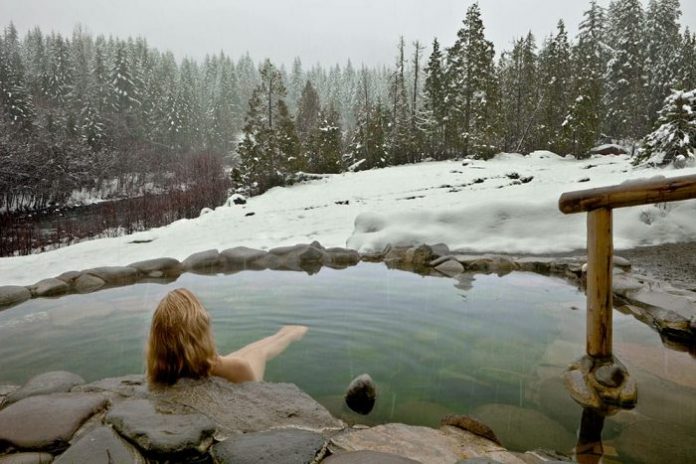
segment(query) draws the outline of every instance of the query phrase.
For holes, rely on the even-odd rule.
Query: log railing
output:
[[[608,358],[612,356],[612,268],[613,250],[612,227],[612,210],[616,208],[676,201],[696,198],[696,175],[654,179],[642,181],[633,181],[611,187],[599,188],[564,193],[559,200],[559,208],[564,214],[588,212],[587,225],[587,326],[586,349],[588,355],[594,358]]]

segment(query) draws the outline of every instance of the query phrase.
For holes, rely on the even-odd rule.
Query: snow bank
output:
[[[634,168],[627,156],[597,156],[582,161],[539,150],[526,157],[516,154],[501,154],[489,161],[474,160],[434,162],[327,176],[286,188],[275,188],[260,196],[247,199],[245,204],[235,204],[234,199],[195,219],[179,220],[167,226],[127,236],[94,240],[36,255],[0,259],[0,284],[27,284],[69,270],[108,265],[122,265],[145,259],[168,256],[182,259],[195,252],[212,248],[222,249],[240,245],[264,249],[316,240],[327,246],[346,246],[363,251],[381,250],[386,244],[445,243],[452,247],[478,252],[490,251],[519,253],[560,252],[585,248],[585,214],[563,216],[558,210],[558,198],[562,192],[622,183],[630,179],[696,174],[696,167],[679,170]],[[667,208],[648,206],[616,210],[615,244],[619,248],[696,239],[696,201],[670,204]]]

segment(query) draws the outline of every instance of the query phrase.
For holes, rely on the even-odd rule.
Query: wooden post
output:
[[[613,267],[612,260],[613,250],[612,227],[612,211],[609,207],[588,211],[587,222],[587,250],[588,254],[587,271],[587,331],[586,350],[588,355],[597,358],[608,358],[612,356],[612,275]]]

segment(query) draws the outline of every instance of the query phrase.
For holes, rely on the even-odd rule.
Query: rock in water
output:
[[[377,392],[375,384],[369,374],[362,374],[351,381],[346,391],[345,400],[350,409],[360,414],[366,415],[370,413],[374,406]]]

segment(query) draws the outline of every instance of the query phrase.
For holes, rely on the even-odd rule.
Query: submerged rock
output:
[[[26,288],[22,286],[9,285],[7,286],[0,286],[0,308],[15,305],[25,301],[31,298],[31,292]]]
[[[73,387],[84,384],[84,379],[76,374],[65,371],[52,371],[35,376],[28,380],[22,387],[8,395],[6,399],[7,404],[13,403],[25,398],[32,396],[43,395],[54,393],[61,393],[70,391]]]
[[[485,424],[471,417],[463,415],[449,415],[442,418],[441,423],[444,427],[446,425],[457,427],[487,439],[495,443],[500,444],[500,441],[495,434],[492,429]]]
[[[489,404],[476,408],[471,414],[482,420],[494,430],[504,446],[513,449],[527,449],[533,447],[564,450],[571,449],[575,444],[575,437],[560,424],[539,412],[534,410],[506,404]]]
[[[95,464],[144,464],[145,460],[137,451],[134,447],[121,438],[112,428],[104,426],[100,426],[90,432],[79,439],[54,461],[54,464],[80,464],[84,463]]]
[[[19,449],[46,450],[52,452],[61,451],[67,447],[69,441],[80,426],[93,415],[106,407],[107,401],[105,397],[99,394],[91,393],[57,393],[48,395],[34,396],[23,399],[5,408],[0,411],[0,444],[7,443]]]
[[[679,463],[696,462],[696,443],[693,439],[693,429],[677,425],[647,420],[649,421],[640,421],[627,427],[616,440],[617,446],[630,461],[638,463]]]
[[[347,389],[345,396],[345,401],[350,409],[360,414],[366,415],[370,413],[374,407],[377,394],[376,386],[372,378],[367,374],[362,374],[351,381]]]
[[[324,447],[326,441],[320,433],[297,429],[278,429],[268,431],[236,435],[215,445],[212,449],[211,454],[217,464],[256,464],[265,462],[283,464],[302,464],[314,462],[316,457],[320,454]]]
[[[394,454],[367,450],[362,450],[360,451],[346,452],[330,456],[330,457],[322,461],[322,464],[419,464],[419,462],[411,459]]]
[[[183,414],[166,414],[158,411],[152,401],[145,399],[129,399],[116,404],[105,417],[106,422],[112,424],[117,431],[147,453],[155,455],[180,454],[203,454],[211,444],[215,426],[211,420],[205,416],[197,413]]]

